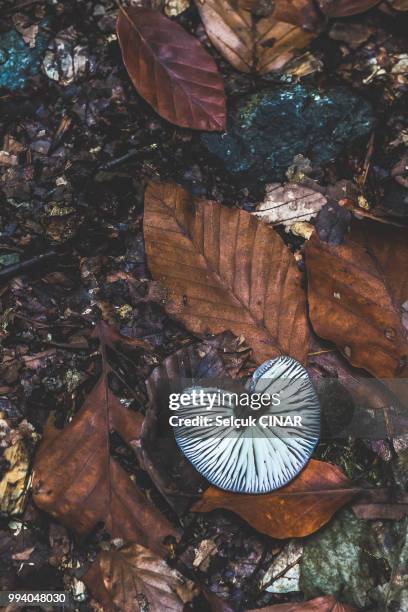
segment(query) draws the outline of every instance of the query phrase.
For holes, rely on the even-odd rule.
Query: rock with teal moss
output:
[[[222,162],[228,172],[246,180],[251,179],[265,182],[284,180],[286,171],[296,155],[301,154],[311,160],[313,167],[317,168],[338,157],[356,138],[368,135],[374,126],[374,117],[371,104],[345,87],[334,87],[325,91],[305,87],[299,84],[295,86],[269,90],[241,98],[230,111],[226,134],[204,134],[202,140],[208,150]]]
[[[36,42],[34,47],[30,47],[24,40],[22,35],[15,30],[11,30],[5,33],[0,34],[0,88],[4,88],[13,91],[21,89],[26,86],[28,78],[34,76],[38,73],[44,53],[47,47],[48,37],[45,33],[44,23],[42,25],[36,38]]]
[[[389,591],[391,574],[390,569],[394,566],[399,550],[400,528],[397,522],[364,521],[355,517],[351,510],[343,510],[324,528],[304,541],[304,551],[300,563],[300,588],[307,599],[325,595],[331,595],[360,609],[381,610],[389,610],[383,605]],[[378,609],[374,604],[380,603],[382,605]]]

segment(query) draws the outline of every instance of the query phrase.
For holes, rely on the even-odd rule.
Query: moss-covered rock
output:
[[[371,106],[368,102],[344,87],[335,87],[323,92],[300,85],[296,85],[242,97],[229,113],[227,134],[204,134],[202,139],[207,149],[219,159],[230,173],[241,176],[246,180],[263,181],[282,180],[295,155],[302,154],[311,160],[314,167],[318,167],[334,159],[352,142],[358,137],[368,134],[374,125],[374,118]]]
[[[332,594],[340,600],[350,603],[360,609],[382,599],[381,593],[389,582],[397,548],[398,535],[391,524],[358,520],[349,509],[341,513],[325,528],[309,538],[305,543],[304,550],[300,565],[300,586],[307,599],[325,594]]]

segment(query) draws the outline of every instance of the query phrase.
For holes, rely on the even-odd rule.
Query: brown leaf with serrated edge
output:
[[[135,544],[117,550],[102,551],[97,557],[88,570],[83,579],[92,594],[103,606],[104,611],[140,612],[147,609],[151,612],[182,612],[186,603],[192,600],[196,594],[197,590],[193,582],[186,579],[176,570],[169,567],[164,560],[145,547]]]
[[[257,72],[264,74],[274,70],[280,70],[286,63],[292,59],[297,51],[306,47],[317,34],[320,24],[318,15],[311,0],[293,0],[289,2],[281,0],[275,3],[273,12],[257,21],[248,9],[249,5],[231,0],[196,0],[197,7],[210,40],[221,54],[237,69],[244,72]]]
[[[335,343],[352,365],[363,369],[379,379],[384,379],[393,392],[405,403],[407,392],[401,379],[408,378],[408,276],[406,272],[408,264],[408,243],[405,230],[379,223],[367,221],[354,221],[350,234],[342,245],[334,246],[320,240],[315,233],[306,245],[306,265],[308,280],[309,313],[313,327],[318,335]]]
[[[81,535],[89,533],[98,523],[103,522],[106,530],[114,537],[148,546],[153,549],[163,551],[162,540],[166,535],[177,535],[176,531],[167,520],[135,486],[126,472],[110,455],[109,442],[109,432],[116,431],[125,441],[136,443],[140,437],[143,417],[125,408],[110,390],[108,379],[111,369],[106,356],[107,341],[105,324],[100,322],[95,333],[99,336],[102,359],[102,373],[80,410],[62,431],[47,429],[34,461],[33,497],[37,506],[49,513],[65,525]]]
[[[278,234],[261,221],[245,211],[230,208],[211,201],[198,200],[176,184],[151,184],[146,189],[145,200],[144,233],[148,266],[153,277],[164,284],[169,293],[165,306],[167,312],[196,334],[217,333],[228,330],[239,336],[244,336],[248,345],[253,349],[255,358],[259,363],[284,353],[304,362],[308,348],[308,330],[305,307],[305,297],[300,282],[301,277],[294,258]]]
[[[304,602],[294,602],[269,606],[255,610],[248,610],[245,612],[353,612],[357,609],[350,605],[338,602],[332,595],[320,597]]]
[[[178,514],[183,514],[207,482],[203,478],[181,452],[175,440],[174,433],[168,419],[172,413],[168,406],[170,393],[183,391],[183,380],[194,379],[197,383],[201,379],[234,378],[248,358],[250,352],[240,339],[236,338],[228,331],[214,337],[180,349],[169,356],[157,367],[152,372],[146,382],[149,404],[143,424],[140,445],[136,450],[142,466],[147,472],[156,486]]]
[[[326,524],[337,510],[353,498],[359,491],[338,467],[324,462],[312,459],[295,479],[286,486],[268,494],[254,495],[230,493],[212,486],[205,491],[202,497],[191,509],[195,512],[209,512],[213,510],[222,508],[234,512],[246,521],[255,529],[271,537],[283,539],[294,537],[304,537],[316,531]]]
[[[380,0],[316,0],[321,11],[329,17],[346,17],[359,14],[367,11],[372,8],[380,2]]]
[[[117,33],[124,63],[133,84],[139,93],[163,118],[181,127],[210,131],[222,131],[225,127],[226,115],[224,87],[215,62],[202,46],[198,40],[189,34],[177,23],[167,18],[159,12],[149,8],[130,7],[119,12],[117,23]]]

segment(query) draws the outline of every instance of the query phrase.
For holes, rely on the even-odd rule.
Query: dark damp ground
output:
[[[129,349],[121,366],[134,392],[133,398],[117,381],[115,391],[137,409],[146,405],[144,380],[161,360],[194,338],[168,318],[152,293],[144,256],[142,233],[144,185],[151,176],[177,182],[196,194],[250,210],[264,197],[264,183],[255,174],[229,174],[221,160],[212,156],[199,133],[174,127],[160,118],[136,93],[123,68],[114,29],[116,10],[113,1],[11,2],[0,0],[0,143],[5,152],[0,159],[0,280],[2,360],[0,412],[9,429],[3,447],[10,443],[12,432],[19,432],[29,462],[49,413],[53,410],[61,427],[80,405],[93,383],[97,360],[89,336],[90,325],[102,315],[124,335],[150,341],[151,350]],[[404,160],[408,136],[408,125],[403,103],[408,81],[396,67],[407,52],[408,13],[395,15],[376,9],[359,17],[336,21],[311,45],[312,63],[320,68],[301,78],[284,75],[261,78],[236,72],[210,47],[196,10],[191,6],[177,20],[200,39],[214,55],[225,82],[229,108],[234,108],[241,96],[268,92],[299,83],[310,92],[346,87],[365,104],[371,105],[375,129],[346,139],[333,160],[314,163],[306,175],[323,189],[345,179],[369,202],[375,214],[394,215],[401,223],[408,214]],[[261,536],[230,513],[217,512],[211,515],[184,514],[181,521],[186,532],[177,556],[200,580],[237,610],[300,599],[300,592],[269,593],[258,586],[266,571],[280,554],[286,555],[288,543]],[[68,589],[76,596],[78,610],[98,609],[79,579],[108,537],[101,528],[82,541],[35,508],[28,496],[23,514],[2,513],[0,528],[0,585],[2,589]],[[328,548],[346,540],[349,548],[342,553],[348,570],[334,569],[333,550],[321,553],[319,539],[311,541],[298,587],[306,598],[332,592],[364,609],[382,609],[380,586],[390,581],[390,549],[399,525],[356,525],[356,519],[345,511],[326,534]],[[319,446],[316,456],[339,464],[350,477],[364,476],[383,485],[393,484],[403,469],[390,463],[385,442],[379,455],[362,442],[340,441]],[[139,470],[134,455],[113,436],[112,451],[169,518],[174,516],[145,473]],[[280,232],[293,248],[301,248],[302,239]],[[303,142],[294,143],[289,159],[306,152]],[[32,37],[32,48],[23,42],[16,26]],[[198,566],[193,563],[209,543],[214,544]],[[4,475],[11,466],[6,458],[0,459],[0,474]],[[296,175],[296,162],[283,171],[281,177]],[[339,220],[328,215],[322,221],[330,226]],[[325,571],[315,566],[327,554]],[[206,604],[197,601],[194,609],[206,610]],[[342,399],[335,402],[341,417]],[[26,29],[38,24],[38,33]]]

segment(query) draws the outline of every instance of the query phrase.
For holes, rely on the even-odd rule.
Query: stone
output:
[[[373,110],[369,102],[344,87],[334,87],[323,92],[297,84],[292,87],[282,87],[243,97],[239,99],[229,114],[226,134],[204,134],[201,139],[208,151],[221,161],[228,172],[243,180],[261,182],[282,181],[285,177],[285,173],[296,155],[303,155],[310,160],[314,168],[318,168],[335,159],[357,138],[369,134],[374,124]]]
[[[34,46],[31,46],[25,42],[22,35],[15,30],[9,31],[0,35],[0,88],[5,88],[9,90],[16,91],[25,87],[29,77],[37,75],[47,43],[45,32],[45,28],[41,27]]]
[[[356,518],[350,510],[343,510],[324,528],[304,541],[304,549],[300,564],[300,587],[306,598],[310,599],[324,594],[333,596],[360,609],[366,606],[371,610],[373,601],[378,601],[384,593],[377,593],[378,585],[385,585],[390,579],[390,570],[398,557],[398,544],[401,536],[398,524],[366,521]],[[377,609],[386,610],[384,606]],[[389,583],[387,590],[391,587]]]

